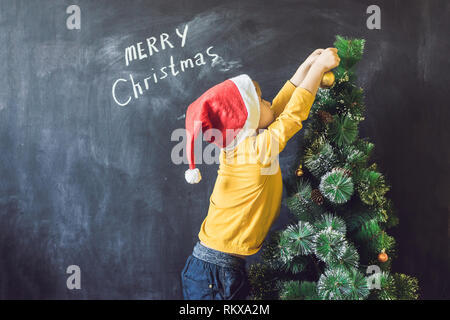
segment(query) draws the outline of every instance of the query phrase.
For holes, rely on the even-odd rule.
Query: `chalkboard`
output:
[[[449,18],[449,1],[376,1],[381,10],[381,29],[368,29],[366,8],[373,2],[352,0],[202,1],[198,0],[182,1],[156,0],[148,1],[50,1],[0,0],[0,73],[0,299],[181,299],[180,272],[196,241],[200,225],[206,214],[218,166],[201,164],[203,182],[190,186],[183,179],[187,164],[175,164],[170,155],[178,141],[171,139],[174,131],[183,127],[186,107],[208,88],[228,78],[245,72],[260,83],[264,98],[271,100],[305,57],[315,49],[331,46],[336,34],[366,38],[366,52],[358,68],[359,84],[365,89],[366,119],[361,125],[361,134],[375,143],[374,159],[393,187],[389,194],[397,206],[401,224],[392,232],[398,242],[400,252],[393,269],[419,277],[422,298],[449,298],[449,172],[448,87]],[[291,164],[302,141],[301,131],[288,145],[280,158],[283,175]],[[81,275],[80,288],[68,288],[68,266],[78,266]],[[284,205],[280,217],[273,228],[280,228],[287,220],[288,213]]]

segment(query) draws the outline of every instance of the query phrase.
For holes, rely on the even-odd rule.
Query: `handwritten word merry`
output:
[[[128,77],[116,79],[112,86],[112,95],[115,102],[120,106],[127,106],[133,98],[137,99],[141,96],[159,81],[171,77],[175,77],[181,73],[193,68],[202,66],[207,64],[207,60],[210,59],[211,67],[221,57],[212,51],[214,47],[210,46],[203,52],[197,52],[194,56],[176,61],[172,54],[168,59],[168,63],[163,66],[149,68],[149,73],[141,79],[137,79],[130,73]],[[165,33],[161,33],[159,37],[148,37],[145,42],[139,42],[126,48],[124,57],[126,66],[128,66],[133,62],[149,59],[153,56],[167,50],[175,48],[178,43],[181,49],[186,45],[188,32],[188,26],[187,23],[182,31],[177,28],[174,30],[176,35],[171,38],[169,34]]]
[[[130,46],[125,49],[125,56],[126,66],[129,66],[130,61],[138,59],[142,60],[152,56],[155,52],[159,52],[157,45],[158,41],[156,37],[153,36],[146,39],[146,48],[143,42],[139,42],[135,45]],[[174,48],[174,46],[169,39],[170,35],[166,33],[162,33],[159,37],[159,42],[160,50],[164,50],[167,48]],[[178,37],[181,38],[181,47],[185,46],[188,28],[188,25],[186,25],[182,34],[177,27],[175,31]]]

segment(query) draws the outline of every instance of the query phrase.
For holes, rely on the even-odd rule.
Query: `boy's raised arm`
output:
[[[339,63],[339,58],[337,55],[337,49],[333,48],[329,48],[323,52],[312,65],[307,74],[297,88],[295,88],[292,95],[287,103],[285,108],[270,126],[262,133],[258,134],[256,141],[256,147],[260,163],[264,165],[270,164],[274,158],[283,150],[290,138],[302,128],[302,122],[307,119],[317,91],[324,73],[336,67]]]
[[[285,83],[276,96],[273,100],[271,106],[271,108],[274,114],[275,119],[276,118],[282,113],[285,108],[286,105],[290,99],[296,87],[289,80],[285,82]]]
[[[275,119],[282,113],[284,109],[291,97],[295,89],[301,84],[308,73],[309,70],[317,58],[323,51],[323,49],[317,49],[310,54],[307,58],[298,68],[290,80],[287,80],[272,102],[271,108],[274,113]]]

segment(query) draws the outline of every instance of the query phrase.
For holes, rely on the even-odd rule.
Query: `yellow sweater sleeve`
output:
[[[273,99],[272,103],[271,108],[274,113],[276,119],[281,113],[282,113],[286,105],[291,97],[293,93],[296,88],[288,79],[286,82],[274,99]]]
[[[295,88],[284,109],[270,126],[265,130],[257,135],[255,142],[255,147],[259,163],[265,166],[270,164],[275,159],[277,159],[278,155],[285,147],[289,139],[302,128],[302,122],[308,118],[310,110],[314,101],[315,96],[305,89],[300,87]],[[284,92],[282,97],[278,95],[276,99],[279,104],[274,108],[280,108],[282,101],[287,99]]]

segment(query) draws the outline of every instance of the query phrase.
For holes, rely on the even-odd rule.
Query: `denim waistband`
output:
[[[246,261],[242,258],[237,257],[226,253],[209,248],[203,245],[198,241],[193,250],[192,255],[197,258],[204,261],[224,267],[231,267],[235,269],[241,269],[245,268]]]

